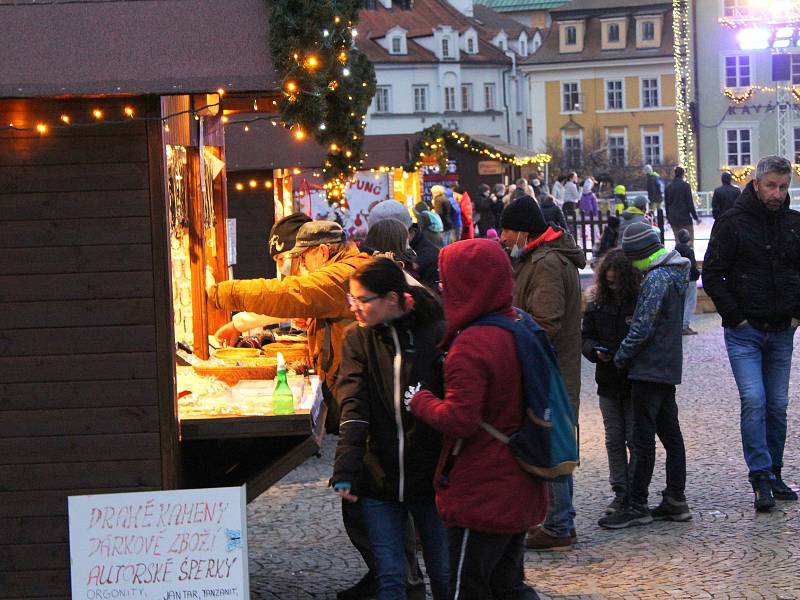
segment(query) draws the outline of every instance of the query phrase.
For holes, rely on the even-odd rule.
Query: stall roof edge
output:
[[[279,78],[273,65],[269,48],[269,10],[263,0],[144,0],[133,2],[94,2],[47,4],[0,4],[4,51],[0,55],[0,97],[37,97],[109,94],[177,94],[209,92],[222,88],[229,92],[278,89]],[[226,13],[237,18],[220,18]]]

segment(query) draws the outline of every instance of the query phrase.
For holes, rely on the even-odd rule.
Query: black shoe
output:
[[[661,503],[650,512],[654,520],[659,521],[669,521],[683,522],[691,520],[692,516],[686,500],[682,501],[676,500],[664,494]]]
[[[336,597],[337,600],[375,600],[377,593],[377,580],[373,573],[368,572],[354,585],[344,590],[337,592]]]
[[[775,505],[775,501],[772,492],[771,480],[765,475],[751,482],[752,484],[755,496],[754,503],[755,510],[759,512],[769,512]]]
[[[612,501],[605,509],[605,514],[608,515],[614,514],[624,507],[626,503],[626,494],[619,492],[617,492],[614,499]]]
[[[598,521],[598,525],[604,528],[611,529],[620,529],[638,525],[645,525],[653,522],[653,518],[649,510],[646,505],[641,505],[630,502],[624,507],[613,514],[603,517]]]
[[[770,481],[772,493],[775,500],[786,501],[798,501],[798,494],[787,485],[781,478],[781,467],[773,467],[772,471],[775,476],[775,479]]]

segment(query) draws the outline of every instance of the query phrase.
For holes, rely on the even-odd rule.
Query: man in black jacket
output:
[[[732,175],[728,171],[721,174],[721,183],[723,184],[715,189],[712,196],[712,215],[715,220],[722,216],[728,210],[733,207],[734,203],[741,193],[741,189],[737,186],[732,185]]]
[[[689,184],[683,179],[685,172],[682,167],[676,167],[674,171],[675,179],[665,188],[665,201],[666,217],[673,231],[673,233],[685,228],[690,234],[689,244],[693,246],[694,234],[692,219],[699,224],[700,220],[695,209],[691,188]]]
[[[754,180],[748,184],[731,209],[715,223],[704,262],[703,277],[705,290],[712,299],[722,319],[726,347],[741,399],[741,432],[744,454],[755,495],[754,508],[767,513],[777,500],[798,500],[798,495],[781,480],[787,423],[788,390],[794,334],[800,318],[800,213],[790,210],[788,191],[792,169],[790,162],[780,156],[769,156],[759,160]]]

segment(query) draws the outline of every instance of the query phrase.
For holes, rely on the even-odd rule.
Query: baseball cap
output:
[[[288,253],[293,256],[301,254],[307,249],[324,244],[330,244],[341,243],[347,240],[342,228],[337,222],[323,220],[321,221],[313,221],[303,224],[298,231],[297,234],[294,248]]]

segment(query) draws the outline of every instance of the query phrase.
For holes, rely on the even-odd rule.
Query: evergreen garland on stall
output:
[[[445,145],[445,138],[449,132],[439,123],[435,123],[420,132],[411,152],[409,160],[403,167],[406,172],[416,172],[422,164],[426,162],[426,158],[432,157],[438,166],[441,174],[447,173],[448,161],[448,152]]]
[[[278,105],[282,122],[298,141],[310,136],[329,149],[322,173],[330,196],[335,198],[341,195],[346,183],[364,163],[363,144],[367,110],[375,93],[376,83],[374,68],[364,54],[354,46],[355,26],[363,0],[275,0],[271,3],[270,42],[274,64],[282,80],[282,97]]]

